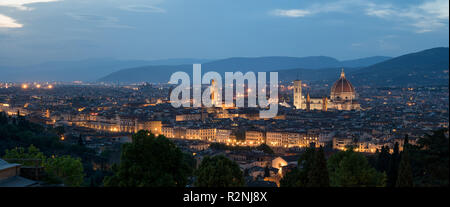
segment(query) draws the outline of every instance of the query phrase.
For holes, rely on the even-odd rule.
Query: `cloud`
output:
[[[418,6],[418,8],[432,15],[436,18],[443,19],[449,19],[449,1],[447,0],[434,0],[436,1],[426,2],[423,4]]]
[[[85,21],[95,23],[97,27],[112,28],[133,28],[133,27],[126,25],[119,24],[119,22],[118,18],[109,16],[96,15],[90,14],[82,14],[68,13],[65,15],[67,15],[78,21]]]
[[[12,7],[21,10],[32,10],[32,8],[25,6],[27,5],[37,3],[44,3],[62,1],[60,0],[0,0],[0,6],[8,7]]]
[[[366,15],[371,16],[373,16],[381,18],[386,18],[394,14],[395,14],[395,10],[393,10],[392,5],[389,4],[379,5],[373,3],[369,3],[368,6],[369,7],[365,9]]]
[[[119,7],[120,9],[133,12],[150,13],[164,13],[167,11],[163,9],[155,6],[147,5],[125,5],[127,6],[123,6]]]
[[[305,8],[299,9],[276,9],[271,11],[270,14],[277,16],[296,18],[314,15],[314,14],[334,12],[347,12],[350,7],[359,5],[363,4],[363,0],[338,0],[340,1],[331,2],[323,4],[316,3],[309,6]]]
[[[397,6],[390,4],[385,4],[375,3],[369,0],[338,0],[338,1],[320,4],[318,3],[313,4],[304,8],[286,9],[275,9],[270,12],[271,15],[294,18],[301,18],[318,14],[335,12],[336,13],[342,13],[361,12],[365,15],[384,19],[388,21],[397,22],[414,28],[414,31],[418,33],[431,32],[442,28],[448,26],[449,16],[449,0],[429,0],[419,4]]]
[[[373,16],[381,18],[392,21],[398,21],[405,22],[409,25],[415,27],[415,32],[420,33],[431,32],[444,27],[448,26],[449,16],[449,0],[434,0],[432,1],[427,1],[421,4],[416,5],[412,5],[403,8],[399,7],[395,7],[390,5],[383,5],[369,4],[369,8],[366,9],[366,15]]]
[[[19,28],[23,27],[23,25],[19,23],[15,22],[17,21],[12,18],[1,14],[0,15],[0,28]]]
[[[9,7],[14,8],[19,10],[28,11],[32,10],[32,8],[25,6],[27,5],[37,3],[43,3],[61,1],[59,0],[0,0],[0,7]],[[10,17],[0,14],[0,28],[21,28],[24,26],[23,25],[19,23],[14,19]]]
[[[303,17],[307,15],[310,15],[311,13],[310,11],[298,9],[282,10],[284,9],[277,9],[273,11],[272,10],[272,14],[276,16],[292,17],[296,18],[299,17]]]
[[[117,21],[117,18],[113,17],[104,16],[100,15],[86,14],[82,14],[68,13],[66,14],[76,20],[83,21],[101,22],[113,22]]]

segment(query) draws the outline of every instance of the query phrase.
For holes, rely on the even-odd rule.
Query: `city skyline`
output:
[[[376,200],[386,201],[387,197],[363,192],[376,187],[386,187],[392,192],[411,187],[449,187],[449,0],[319,0],[315,1],[259,0],[0,0],[0,191],[15,187],[43,187],[29,192],[33,193],[56,186],[59,192],[66,191],[62,187],[143,187],[150,191],[155,187],[178,187],[163,193],[171,197],[167,200],[152,192],[140,195],[128,190],[135,197],[145,197],[147,203],[183,202],[181,206],[200,206],[208,202],[215,204],[281,206],[278,196],[297,205],[306,200],[322,202],[328,196],[326,191],[303,189],[333,187],[332,192],[339,199],[326,199],[335,203],[350,195],[357,196],[346,188],[353,187]],[[105,200],[95,192],[96,199],[104,201],[113,198],[109,191],[100,190],[108,194]],[[309,192],[321,198],[316,200],[301,191]],[[214,188],[225,188],[226,195]],[[71,197],[78,197],[71,192],[64,192]],[[120,189],[122,198],[130,200]],[[16,195],[28,197],[17,190]],[[428,201],[437,199],[421,196]],[[54,194],[45,190],[46,196]],[[285,194],[286,190],[297,195]]]

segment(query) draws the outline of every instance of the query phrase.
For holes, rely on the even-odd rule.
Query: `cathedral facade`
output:
[[[296,109],[309,110],[319,110],[326,111],[330,109],[339,110],[360,110],[360,105],[357,99],[356,91],[350,82],[346,79],[344,71],[342,70],[340,77],[333,85],[331,89],[330,97],[311,98],[308,91],[306,97],[302,95],[302,87],[301,80],[294,80],[294,106]]]

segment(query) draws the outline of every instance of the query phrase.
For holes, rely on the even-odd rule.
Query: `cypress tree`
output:
[[[387,172],[387,186],[389,187],[393,187],[396,185],[396,181],[398,176],[399,158],[400,158],[399,149],[399,144],[400,143],[396,142],[393,149],[393,153],[391,156],[389,163],[389,168]]]
[[[396,183],[396,187],[413,187],[413,178],[412,171],[410,163],[409,155],[408,154],[408,150],[404,150],[402,154],[401,155],[401,159],[398,172],[398,177]]]
[[[308,176],[308,182],[307,186],[310,187],[329,187],[330,185],[329,176],[327,166],[327,164],[322,146],[315,152],[312,169],[309,171]]]
[[[264,170],[264,179],[266,177],[270,177],[270,170],[268,166],[266,166]]]
[[[80,134],[78,138],[78,143],[80,146],[84,146],[84,141],[81,134]]]
[[[0,124],[7,124],[8,123],[8,119],[6,115],[6,113],[2,112],[0,112]]]
[[[404,146],[408,144],[409,144],[409,138],[408,134],[405,134],[404,141]]]
[[[377,157],[376,169],[381,172],[387,172],[389,167],[390,154],[389,153],[389,147],[385,146],[384,145],[381,149],[381,150]]]

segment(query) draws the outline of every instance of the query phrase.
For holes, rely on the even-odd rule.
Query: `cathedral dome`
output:
[[[345,74],[343,70],[342,70],[340,78],[334,83],[331,89],[331,95],[332,99],[354,99],[355,94],[355,90],[351,83],[345,78]]]

